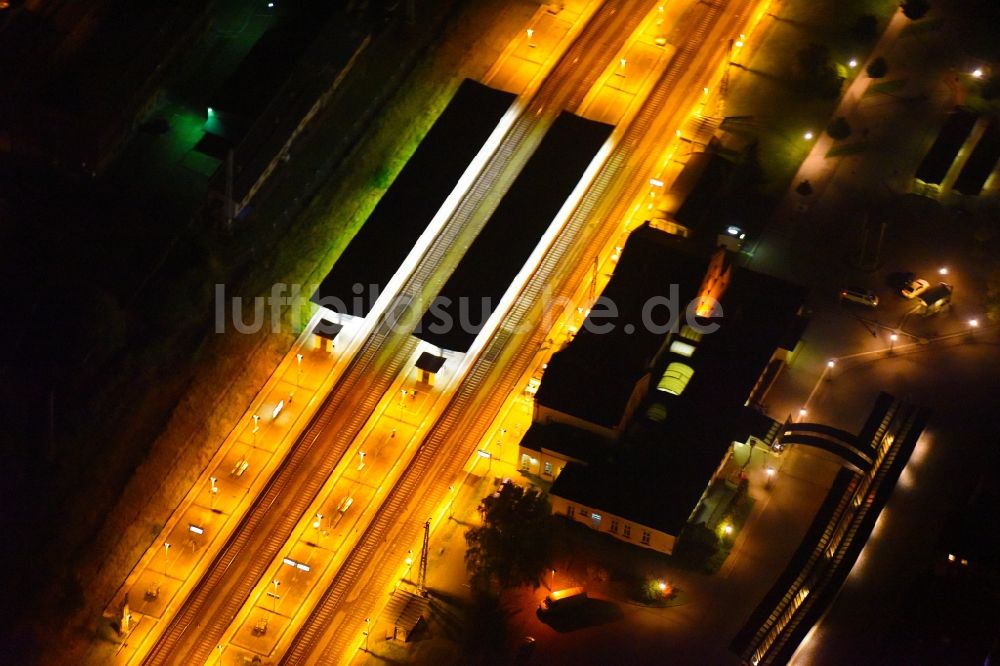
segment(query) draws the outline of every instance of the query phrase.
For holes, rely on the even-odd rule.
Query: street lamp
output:
[[[977,79],[982,77],[983,75],[983,71],[981,68],[977,68],[971,72],[972,77],[977,78]]]
[[[849,62],[848,64],[849,68],[853,69],[857,67],[858,63],[856,59],[852,58]]]
[[[803,134],[803,138],[808,141],[812,140],[814,137],[814,133],[811,131],[807,131]]]
[[[894,347],[895,342],[898,340],[898,336],[895,332],[890,334],[889,338],[890,342],[889,352],[892,352]]]
[[[774,468],[770,467],[766,467],[766,488],[770,488],[772,483],[775,472]]]
[[[805,407],[801,407],[799,410],[799,415],[800,419],[804,418],[807,415],[808,411]]]
[[[943,276],[948,274],[949,270],[947,267],[943,267],[939,268],[938,273]]]
[[[968,321],[968,325],[972,328],[976,328],[979,324],[978,319],[973,318]]]

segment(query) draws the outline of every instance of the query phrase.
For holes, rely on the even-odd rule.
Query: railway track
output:
[[[145,657],[143,664],[202,663],[208,660],[225,631],[322,487],[418,344],[412,337],[397,330],[396,308],[392,308],[380,320],[304,432],[248,510],[233,533]],[[609,1],[598,10],[557,64],[522,114],[516,121],[404,285],[397,301],[405,304],[418,299],[428,283],[439,277],[440,268],[457,242],[477,220],[485,224],[484,203],[495,206],[499,199],[496,184],[511,182],[559,110],[578,106],[600,73],[602,66],[611,59],[642,16],[637,10],[621,11],[639,4],[636,0]]]
[[[505,318],[505,322],[480,355],[442,415],[385,501],[280,662],[289,665],[309,663],[338,664],[354,652],[365,617],[371,616],[378,597],[390,587],[391,579],[399,564],[399,553],[380,548],[409,506],[409,519],[393,540],[399,544],[414,544],[426,518],[446,498],[446,482],[423,487],[431,474],[440,479],[455,479],[471,451],[442,456],[456,442],[479,442],[549,333],[540,326],[532,326],[530,336],[517,338],[516,333],[540,305],[541,297],[566,261],[574,267],[554,297],[570,297],[572,289],[584,279],[592,264],[583,260],[610,240],[642,185],[629,177],[627,168],[695,54],[729,3],[700,4],[700,13],[685,43],[680,47],[602,169]],[[607,195],[624,190],[603,217],[608,222],[592,227],[589,222],[605,212]],[[359,590],[362,571],[370,574]],[[319,648],[323,648],[317,660],[312,659]]]

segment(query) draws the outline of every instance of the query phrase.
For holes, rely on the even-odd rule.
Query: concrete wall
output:
[[[677,537],[593,507],[590,507],[550,494],[549,498],[553,515],[561,515],[595,530],[609,535],[621,541],[667,554],[671,554]],[[601,517],[599,523],[591,518],[596,513]],[[644,533],[648,533],[648,543],[643,543]]]

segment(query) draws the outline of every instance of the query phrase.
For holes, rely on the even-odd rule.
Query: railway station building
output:
[[[549,495],[554,513],[631,543],[669,553],[683,528],[694,515],[707,488],[718,474],[734,442],[769,444],[781,425],[763,414],[759,405],[782,367],[794,354],[807,321],[803,313],[806,289],[735,265],[732,254],[721,248],[707,258],[680,250],[674,238],[645,224],[631,234],[602,297],[618,312],[610,320],[602,307],[599,323],[596,305],[570,344],[552,356],[535,397],[533,423],[520,444],[519,461],[523,472],[553,483]],[[651,317],[650,303],[664,304],[670,300],[679,311],[672,322],[663,319],[667,306]]]

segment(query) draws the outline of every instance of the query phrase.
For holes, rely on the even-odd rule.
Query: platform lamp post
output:
[[[171,543],[164,543],[165,555],[165,561],[164,565],[163,572],[164,577],[168,575],[168,570],[170,562],[169,559],[169,552],[171,547]]]
[[[272,584],[274,588],[273,597],[274,601],[273,602],[273,612],[277,613],[276,612],[276,608],[278,597],[278,589],[280,585],[280,581],[277,579],[273,579]]]
[[[301,386],[302,363],[303,357],[303,353],[296,353],[297,367],[297,372],[296,389],[298,390]]]
[[[364,639],[364,649],[366,652],[369,651],[369,643],[370,629],[371,623],[370,618],[365,618],[366,629],[363,631]]]

